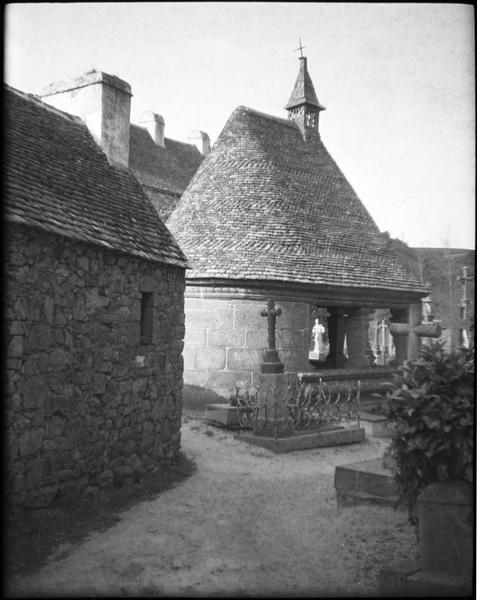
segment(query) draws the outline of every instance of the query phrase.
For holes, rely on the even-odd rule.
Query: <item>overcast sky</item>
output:
[[[444,246],[473,248],[475,203],[474,36],[473,6],[462,4],[270,3],[167,3],[136,3],[10,4],[6,9],[5,82],[25,92],[39,93],[48,83],[82,74],[94,67],[125,79],[132,87],[132,121],[137,123],[142,112],[148,109],[164,115],[167,137],[185,141],[191,129],[207,131],[213,143],[233,110],[241,104],[276,116],[287,116],[283,108],[289,97],[298,71],[298,39],[300,35],[319,102],[328,109],[319,118],[323,141],[379,226],[412,246]]]

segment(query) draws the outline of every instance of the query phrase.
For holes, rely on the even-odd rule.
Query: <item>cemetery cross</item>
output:
[[[281,315],[281,308],[275,308],[274,301],[273,299],[269,299],[267,303],[267,308],[261,311],[261,316],[267,317],[268,327],[268,342],[270,350],[276,350],[276,334],[275,336],[276,318],[277,316]]]

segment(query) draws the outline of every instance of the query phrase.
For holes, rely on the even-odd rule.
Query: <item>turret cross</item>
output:
[[[268,342],[270,350],[276,350],[276,334],[275,336],[276,318],[277,316],[281,315],[281,308],[275,308],[274,301],[273,299],[269,299],[267,303],[267,308],[261,311],[261,316],[267,317],[268,327]]]
[[[303,53],[302,50],[306,47],[302,46],[301,39],[300,37],[299,39],[299,48],[298,48],[294,51],[300,51],[301,55],[301,57],[303,57]]]

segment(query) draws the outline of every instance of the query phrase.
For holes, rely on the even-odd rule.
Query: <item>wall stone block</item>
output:
[[[52,298],[50,297],[46,297],[44,301],[43,310],[43,314],[45,319],[48,324],[52,325],[54,322],[54,303]]]
[[[288,349],[292,348],[295,350],[304,350],[304,332],[302,331],[278,330],[276,336],[278,349]]]
[[[277,329],[280,330],[285,329],[295,331],[304,329],[308,327],[310,320],[309,313],[310,315],[310,308],[308,304],[302,303],[280,302],[276,304],[282,308],[282,314],[277,319]]]
[[[198,323],[202,327],[209,329],[221,329],[226,328],[231,329],[233,326],[233,320],[234,312],[232,307],[217,306],[219,307],[212,306],[209,310],[199,309],[190,309],[185,312],[185,320],[186,330],[188,326],[197,327]]]
[[[206,386],[206,370],[191,370],[185,366],[184,371],[184,385],[191,385],[200,387],[205,388]]]
[[[25,337],[24,351],[28,353],[36,351],[48,351],[54,342],[52,329],[50,325],[43,323],[32,325],[29,329]]]
[[[47,393],[47,387],[44,378],[40,375],[36,375],[31,377],[25,378],[25,382],[23,388],[23,403],[25,408],[29,410],[30,409],[43,408]]]
[[[209,388],[214,390],[218,394],[228,400],[235,389],[235,386],[244,387],[249,388],[252,384],[251,372],[247,371],[238,372],[232,371],[209,371],[207,375],[207,384]]]
[[[16,335],[11,338],[7,351],[8,356],[15,358],[23,358],[24,340],[23,336]]]
[[[252,371],[261,363],[262,357],[262,350],[239,349],[231,348],[227,350],[227,369],[235,371]]]
[[[235,306],[235,313],[234,328],[239,329],[253,330],[262,329],[267,329],[267,319],[260,314],[262,309],[266,309],[267,305],[266,302],[241,302]]]
[[[42,443],[42,430],[28,430],[19,436],[19,450],[20,456],[34,455],[41,449]]]
[[[246,330],[246,348],[253,349],[259,349],[268,348],[268,334],[266,329],[262,329],[258,330]]]
[[[307,361],[305,356],[299,354],[294,351],[286,350],[280,350],[279,353],[280,358],[284,364],[285,368],[285,371],[296,372],[309,371],[309,365]]]
[[[195,348],[195,368],[202,370],[220,370],[225,368],[226,360],[226,351],[222,348]]]
[[[245,330],[228,329],[230,330],[210,330],[208,333],[208,343],[209,347],[220,347],[229,348],[231,347],[240,348],[244,346],[245,338]]]
[[[56,348],[51,352],[49,353],[48,360],[48,364],[49,370],[54,371],[60,371],[65,369],[69,367],[73,362],[73,358],[71,354],[67,351],[61,348]]]
[[[8,332],[11,336],[19,335],[23,336],[26,332],[26,327],[24,322],[22,321],[10,321],[9,325]]]
[[[185,347],[192,347],[198,346],[207,347],[207,329],[201,328],[197,329],[190,326],[185,329]]]

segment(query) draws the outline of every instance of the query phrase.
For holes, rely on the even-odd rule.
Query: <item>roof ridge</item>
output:
[[[52,113],[62,117],[80,124],[84,125],[83,120],[78,116],[61,110],[47,103],[38,95],[24,92],[5,83],[4,85],[9,91],[26,100]]]
[[[255,115],[264,118],[286,125],[293,128],[299,128],[293,120],[268,114],[246,106],[240,105],[234,110],[232,114],[240,111],[244,111]]]

